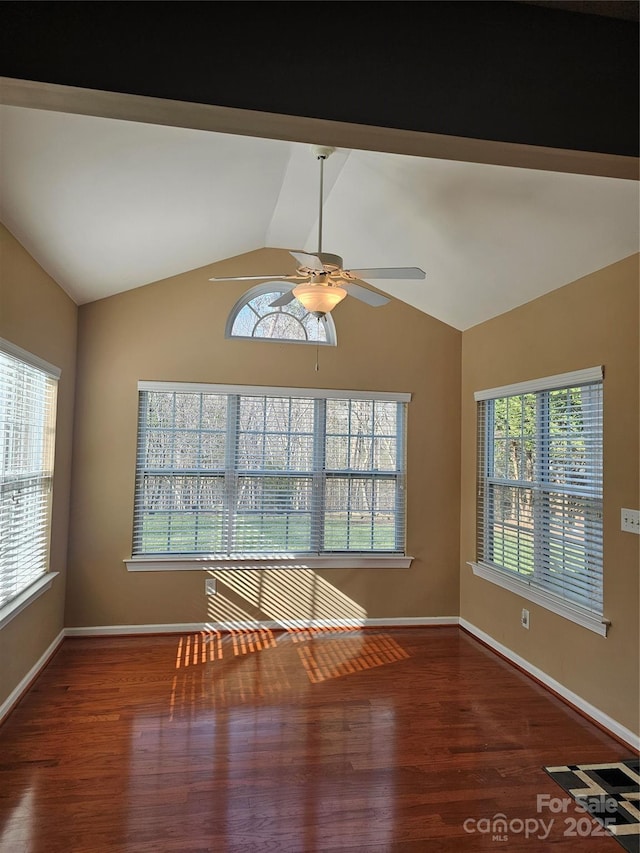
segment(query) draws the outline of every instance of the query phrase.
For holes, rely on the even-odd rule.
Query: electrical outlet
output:
[[[524,608],[523,607],[521,614],[521,624],[524,629],[529,629],[530,625],[529,614],[529,610]]]
[[[621,508],[621,530],[638,534],[640,534],[640,510],[634,510],[625,508]]]
[[[217,592],[216,578],[210,578],[205,580],[205,591],[206,595],[215,595]]]

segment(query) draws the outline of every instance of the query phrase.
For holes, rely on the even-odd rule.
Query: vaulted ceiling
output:
[[[116,109],[96,90],[97,107],[89,106],[92,90],[81,89],[83,106],[76,106],[72,87],[33,83],[16,96],[11,75],[4,80],[0,124],[0,215],[4,224],[77,303],[82,304],[193,269],[216,270],[242,272],[242,255],[266,247],[315,251],[318,247],[318,167],[309,143],[334,144],[337,150],[325,164],[323,249],[343,256],[346,267],[419,266],[427,272],[425,281],[373,281],[373,286],[459,329],[465,329],[639,251],[637,159],[615,153],[566,152],[511,143],[480,149],[461,144],[461,139],[395,127],[387,133],[355,124],[349,134],[339,122],[308,117],[285,131],[265,113],[244,112],[235,125],[228,112],[201,120],[168,117],[172,110],[150,109],[159,102],[122,90],[122,101],[135,107]],[[293,258],[288,269],[264,270],[271,273],[293,272]]]

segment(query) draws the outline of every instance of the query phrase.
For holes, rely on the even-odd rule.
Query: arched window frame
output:
[[[337,346],[337,336],[334,321],[330,314],[325,315],[320,322],[324,324],[326,341],[318,341],[307,338],[303,340],[291,338],[274,338],[233,334],[232,331],[235,320],[242,309],[258,296],[268,293],[282,294],[290,290],[290,284],[278,281],[270,281],[256,286],[245,292],[236,302],[230,312],[225,326],[225,338],[239,340],[249,340],[270,341],[278,343],[288,343],[319,346]],[[316,319],[308,313],[301,319],[287,310],[289,306],[283,306],[279,308],[272,309],[272,313],[283,313],[295,318],[305,330],[304,320],[309,319],[316,323]],[[268,315],[264,313],[261,318],[256,312],[256,326],[258,321]]]

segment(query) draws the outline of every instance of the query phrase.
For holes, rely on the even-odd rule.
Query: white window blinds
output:
[[[602,369],[597,368],[477,393],[478,419],[478,562],[507,572],[571,605],[601,614],[603,609],[602,588],[603,557],[602,534],[602,447],[603,429]]]
[[[48,570],[57,386],[59,370],[0,338],[0,431],[1,451],[0,488],[0,607],[11,601]]]
[[[245,387],[183,385],[172,383],[139,383],[139,431],[134,519],[133,555],[152,554],[320,554],[346,552],[403,553],[405,516],[404,461],[405,411],[409,395]]]

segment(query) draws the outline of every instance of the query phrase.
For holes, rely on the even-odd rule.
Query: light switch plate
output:
[[[634,510],[626,508],[621,508],[621,530],[638,534],[640,534],[640,510]]]

